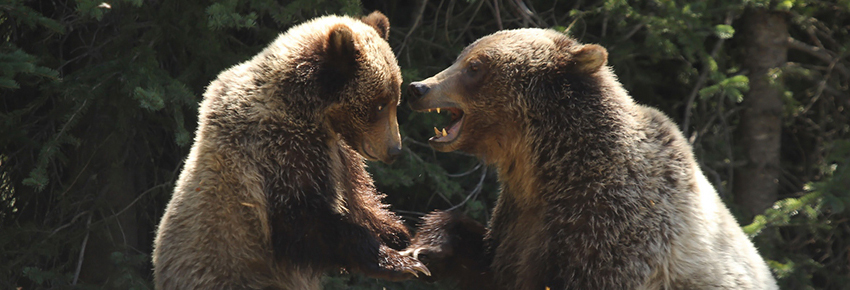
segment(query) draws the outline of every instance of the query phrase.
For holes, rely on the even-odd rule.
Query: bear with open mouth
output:
[[[675,124],[658,110],[635,103],[606,64],[608,52],[597,44],[582,44],[555,30],[521,29],[496,32],[469,45],[450,67],[430,78],[410,84],[410,107],[419,112],[448,111],[452,119],[445,128],[435,128],[435,136],[428,141],[435,150],[447,152],[457,150],[472,153],[496,168],[502,188],[487,229],[482,230],[456,213],[435,212],[425,217],[410,246],[404,253],[421,258],[437,277],[455,278],[468,288],[478,288],[475,279],[494,279],[482,282],[506,289],[777,289],[776,283],[768,267],[699,168],[691,148]],[[446,260],[477,262],[464,267],[478,272],[442,271]]]

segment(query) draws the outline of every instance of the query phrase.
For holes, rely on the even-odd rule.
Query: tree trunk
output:
[[[777,70],[787,62],[787,49],[786,42],[789,37],[785,14],[766,10],[751,8],[744,12],[741,38],[744,45],[743,67],[748,73],[750,88],[742,103],[743,109],[737,135],[737,144],[743,153],[744,166],[736,169],[733,187],[736,203],[741,206],[749,218],[762,212],[776,201],[780,172],[780,149],[783,103],[781,98],[783,93],[781,76],[777,76]]]

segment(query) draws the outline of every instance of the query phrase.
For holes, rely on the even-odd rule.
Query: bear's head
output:
[[[379,160],[389,164],[402,153],[402,148],[396,114],[398,105],[400,101],[402,77],[395,57],[387,42],[389,34],[389,21],[386,16],[376,11],[360,20],[365,24],[372,27],[372,31],[361,32],[347,25],[337,25],[331,29],[325,45],[326,63],[337,77],[348,80],[339,90],[339,100],[327,108],[327,120],[333,130],[337,133],[353,148],[370,160]]]
[[[557,31],[540,29],[520,29],[501,31],[482,38],[465,48],[452,65],[436,75],[425,80],[411,83],[409,87],[411,109],[418,111],[447,111],[451,116],[450,124],[444,129],[435,129],[436,135],[429,140],[430,145],[437,150],[445,152],[459,150],[490,158],[498,158],[500,152],[515,149],[516,140],[526,137],[529,114],[539,113],[538,107],[557,98],[569,98],[571,90],[582,90],[582,84],[592,80],[597,72],[606,70],[607,52],[603,47],[593,44],[584,45]]]
[[[281,101],[289,117],[297,122],[315,124],[352,148],[368,159],[391,163],[401,152],[401,142],[396,115],[396,110],[400,100],[402,77],[395,57],[387,41],[389,34],[389,22],[386,16],[376,11],[360,20],[345,16],[325,16],[300,25],[291,29],[272,44],[264,54],[258,55],[259,70],[270,77],[265,78],[275,92],[272,102]]]

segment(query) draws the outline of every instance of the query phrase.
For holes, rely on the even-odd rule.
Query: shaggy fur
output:
[[[453,255],[483,255],[492,261],[490,271],[504,289],[572,289],[777,289],[775,281],[765,263],[704,176],[694,159],[691,147],[671,120],[655,109],[635,104],[607,65],[607,51],[599,45],[583,45],[560,33],[551,30],[524,29],[499,32],[478,40],[464,50],[453,65],[432,78],[411,85],[411,107],[422,112],[440,108],[456,115],[448,137],[440,135],[429,140],[433,148],[442,151],[461,150],[475,154],[497,168],[502,189],[484,240],[489,246],[476,252],[454,250],[461,243],[452,217],[439,212],[429,215],[406,253],[433,260]],[[437,274],[439,263],[429,263]]]
[[[487,230],[483,225],[463,215],[457,211],[438,211],[425,216],[422,221],[415,237],[411,242],[411,247],[402,255],[413,255],[429,266],[434,276],[422,277],[431,282],[444,278],[453,278],[458,289],[500,289],[490,267],[493,258],[482,250],[486,247],[483,237]]]
[[[376,12],[362,20],[333,16],[322,17],[292,28],[252,59],[225,71],[207,88],[201,108],[195,142],[158,229],[153,256],[156,289],[318,289],[323,272],[344,269],[380,278],[395,279],[413,277],[417,271],[428,271],[416,259],[400,255],[396,250],[407,246],[409,235],[401,220],[387,210],[364,167],[363,157],[389,162],[401,150],[395,108],[399,102],[401,78],[395,57],[385,40],[389,27],[386,17]]]

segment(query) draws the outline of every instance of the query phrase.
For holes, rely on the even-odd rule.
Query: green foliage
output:
[[[729,39],[733,37],[735,32],[734,28],[732,26],[723,24],[719,24],[715,26],[715,33],[719,38],[724,39]]]
[[[16,25],[26,26],[29,29],[34,29],[39,26],[45,28],[54,33],[64,33],[65,29],[59,21],[46,17],[37,11],[23,4],[21,0],[9,0],[4,6],[0,6],[0,11],[3,11],[0,15],[0,24],[7,25],[10,19]],[[3,39],[7,41],[9,39]]]
[[[820,211],[818,207],[822,204],[823,201],[821,192],[811,192],[799,198],[787,198],[776,202],[772,208],[766,210],[764,214],[756,216],[751,224],[743,227],[744,230],[751,238],[757,235],[764,229],[768,227],[786,226],[790,224],[792,219],[800,213],[804,213],[804,217],[811,221],[817,218],[818,212]]]
[[[847,226],[846,221],[849,215],[846,209],[850,202],[850,141],[842,140],[833,144],[821,170],[823,180],[808,183],[804,188],[807,192],[800,197],[788,198],[778,201],[763,214],[755,217],[752,223],[744,227],[745,232],[759,241],[769,240],[771,244],[765,256],[777,258],[768,261],[780,281],[794,289],[807,289],[824,288],[837,289],[844,286],[850,279],[841,273],[840,268],[846,268],[844,261],[833,261],[823,254],[812,256],[805,253],[829,253],[836,251],[846,254],[850,232],[841,229]],[[787,239],[788,232],[800,232],[813,239],[801,247],[792,240]],[[798,248],[789,254],[781,251],[785,248]]]
[[[5,40],[0,47],[0,136],[0,197],[0,246],[2,250],[0,270],[0,288],[151,289],[150,257],[152,234],[192,140],[198,103],[204,88],[220,71],[252,56],[288,26],[325,13],[361,13],[359,1],[304,1],[282,4],[277,1],[215,1],[207,2],[119,0],[115,1],[77,1],[61,7],[28,1],[8,1],[0,6],[0,34]]]
[[[699,95],[703,98],[708,98],[714,95],[719,94],[725,95],[731,100],[737,103],[741,102],[743,99],[743,93],[749,89],[749,81],[746,75],[736,75],[725,79],[724,79],[715,84],[704,88],[699,91]]]
[[[211,5],[207,7],[206,12],[209,16],[208,24],[212,29],[231,28],[248,28],[256,25],[257,13],[252,12],[245,16],[241,15],[236,12],[237,0],[225,0]]]
[[[637,102],[658,107],[685,126],[701,166],[729,203],[736,199],[731,189],[735,169],[741,164],[734,134],[749,81],[740,64],[740,19],[746,9],[760,7],[788,14],[791,36],[826,53],[818,56],[800,49],[789,52],[789,64],[770,71],[770,80],[784,92],[781,199],[745,227],[786,289],[841,289],[849,283],[847,260],[850,233],[848,229],[850,125],[846,112],[848,28],[850,1],[785,0],[712,1],[539,1],[427,1],[420,16],[415,1],[302,0],[112,1],[81,0],[67,3],[12,0],[0,4],[0,175],[0,279],[0,288],[151,289],[150,255],[152,236],[193,138],[199,101],[206,86],[221,71],[253,56],[286,28],[317,16],[331,14],[363,15],[377,9],[389,16],[392,25],[390,41],[400,63],[405,84],[432,76],[451,64],[462,49],[476,39],[502,28],[544,27],[566,32],[586,43],[600,43],[609,50],[609,63]],[[434,125],[445,124],[444,117],[413,112],[403,103],[398,114],[406,154],[394,164],[371,163],[369,168],[390,206],[412,226],[428,211],[456,207],[485,223],[499,194],[495,173],[476,158],[462,153],[439,153],[426,146]],[[349,274],[335,274],[325,278],[325,289],[448,289],[448,285],[418,282],[386,282]],[[517,2],[527,6],[531,14],[519,13]],[[86,255],[79,256],[87,240]]]
[[[162,93],[154,89],[153,91],[144,89],[140,87],[135,87],[133,97],[139,102],[141,107],[149,110],[156,111],[162,109],[164,106],[164,102],[162,98]]]
[[[14,79],[20,75],[21,78],[27,77],[46,78],[52,80],[58,80],[58,72],[49,68],[37,65],[37,57],[26,53],[19,49],[14,49],[9,43],[0,47],[0,90],[7,89],[16,89],[20,88],[19,83]]]
[[[146,275],[142,275],[136,270],[139,268],[145,266],[150,258],[147,254],[136,254],[128,255],[121,252],[114,252],[110,255],[110,259],[113,264],[118,270],[115,279],[111,281],[109,286],[116,289],[141,290],[146,290],[154,288],[151,282],[146,279]]]
[[[23,276],[27,277],[38,284],[42,284],[46,283],[51,284],[65,284],[73,278],[67,273],[59,273],[52,271],[45,271],[40,269],[36,267],[24,267],[22,270]]]
[[[824,199],[825,205],[831,208],[833,213],[843,213],[847,206],[850,206],[850,140],[837,140],[831,147],[831,153],[828,155],[820,169],[824,176],[824,180],[808,183],[804,189],[816,193],[821,193]]]

